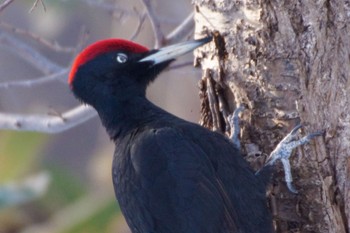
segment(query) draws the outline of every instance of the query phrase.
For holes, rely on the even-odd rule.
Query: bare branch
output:
[[[154,47],[157,48],[158,48],[163,45],[164,45],[165,39],[165,38],[160,26],[160,22],[157,18],[153,8],[151,5],[150,0],[141,0],[146,10],[146,12],[151,23],[155,38],[155,43]]]
[[[62,80],[66,81],[69,69],[67,67],[66,69],[62,69],[62,70],[56,73],[46,76],[36,79],[32,80],[28,80],[12,81],[8,82],[0,83],[0,89],[17,88],[29,88],[41,85],[57,80]]]
[[[62,132],[83,123],[97,115],[96,111],[89,106],[81,105],[58,116],[40,115],[30,115],[12,114],[0,113],[0,129],[8,130],[27,131],[33,131],[45,133],[57,133]]]
[[[58,71],[54,73],[41,77],[37,79],[26,80],[12,81],[0,83],[0,89],[17,88],[29,88],[37,86],[46,84],[50,82],[58,80],[64,82],[66,82],[67,77],[69,70],[69,68],[63,68]],[[86,27],[82,27],[77,46],[73,49],[74,54],[78,53],[85,42],[86,42],[88,33],[87,34]],[[1,41],[1,36],[0,38],[0,43]]]
[[[34,4],[33,5],[29,11],[29,13],[33,13],[32,12],[37,6],[39,2],[40,2],[43,7],[43,8],[46,13],[46,7],[43,1],[44,0],[35,0]]]
[[[15,0],[5,0],[0,6],[0,12],[1,12]]]
[[[5,33],[0,33],[0,45],[5,45],[4,48],[6,48],[18,54],[23,58],[45,74],[50,74],[58,72],[62,70],[63,68],[50,60],[41,54],[36,50],[27,44]]]
[[[16,34],[23,36],[28,37],[45,46],[57,52],[62,52],[69,53],[74,52],[75,49],[71,47],[65,47],[60,45],[57,41],[53,41],[53,42],[39,36],[27,30],[17,28],[11,25],[4,22],[0,22],[0,26]]]
[[[135,40],[135,39],[139,34],[141,30],[141,28],[145,20],[147,14],[145,12],[141,15],[139,15],[139,21],[136,29],[133,34],[130,38],[130,40]]]
[[[173,44],[178,42],[182,40],[192,32],[193,32],[194,28],[194,22],[193,18],[194,14],[192,11],[192,13],[188,15],[184,21],[179,25],[170,33],[166,36],[166,43],[169,44]]]

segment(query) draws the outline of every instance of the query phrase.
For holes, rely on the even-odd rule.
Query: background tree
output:
[[[226,117],[236,106],[243,103],[248,106],[242,115],[242,146],[247,158],[255,168],[260,167],[261,162],[287,132],[300,121],[304,126],[304,133],[325,129],[325,136],[315,139],[313,143],[298,150],[292,162],[296,187],[300,191],[297,196],[286,190],[283,174],[279,173],[275,178],[269,194],[270,204],[275,220],[277,232],[349,232],[350,206],[350,162],[349,158],[350,144],[349,104],[350,98],[349,78],[350,74],[349,40],[350,6],[348,1],[275,1],[271,0],[225,1],[195,1],[196,36],[211,33],[215,34],[215,43],[197,51],[197,60],[202,64],[203,74],[201,85],[202,115],[202,124],[215,130],[227,131]]]

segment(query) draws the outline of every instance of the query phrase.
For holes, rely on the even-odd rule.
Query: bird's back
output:
[[[118,140],[113,166],[113,178],[117,196],[127,221],[134,233],[154,232],[159,233],[185,232],[198,233],[254,232],[267,233],[272,233],[271,218],[266,203],[265,188],[231,142],[224,136],[194,124],[170,115],[165,116],[136,128]]]

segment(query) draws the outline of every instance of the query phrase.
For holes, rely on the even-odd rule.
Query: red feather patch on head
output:
[[[143,46],[130,41],[125,40],[121,39],[105,39],[107,40],[102,40],[94,43],[84,49],[76,58],[73,63],[69,76],[68,82],[70,85],[73,81],[75,75],[79,67],[87,62],[104,53],[109,52],[121,50],[128,51],[134,53],[141,53],[149,51],[150,50]]]

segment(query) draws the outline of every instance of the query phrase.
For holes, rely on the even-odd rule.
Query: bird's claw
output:
[[[320,136],[324,134],[324,131],[317,131],[319,132],[312,133],[308,135],[307,136],[308,140],[312,140],[314,138],[318,136]]]
[[[299,124],[297,125],[293,128],[289,134],[294,135],[296,135],[299,129],[302,128],[302,124]]]
[[[291,130],[291,132],[284,138],[282,140],[271,153],[267,161],[267,165],[272,165],[274,164],[276,160],[281,160],[281,161],[283,165],[285,174],[285,178],[287,185],[288,189],[293,193],[298,193],[296,189],[294,187],[292,183],[293,179],[292,177],[290,164],[289,159],[292,153],[293,149],[301,145],[303,145],[307,143],[314,138],[323,134],[323,132],[321,131],[309,134],[306,136],[300,139],[296,139],[297,134],[298,130],[302,127],[301,123]]]
[[[241,145],[240,144],[239,135],[240,129],[239,122],[240,124],[239,113],[240,113],[245,109],[244,105],[241,104],[232,114],[228,116],[228,121],[231,129],[230,138],[235,145],[240,150]]]

